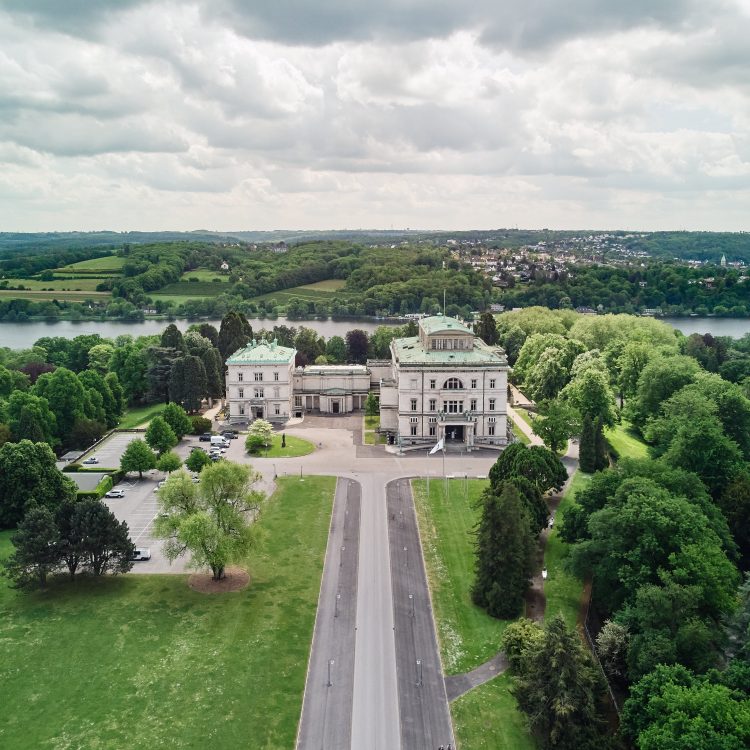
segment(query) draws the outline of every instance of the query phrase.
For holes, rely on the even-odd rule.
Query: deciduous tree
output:
[[[145,440],[137,439],[130,442],[123,453],[120,464],[120,469],[126,473],[137,471],[139,472],[139,478],[142,478],[143,472],[155,468],[156,464],[156,456]]]
[[[145,434],[145,439],[149,446],[160,455],[168,451],[177,444],[178,440],[173,430],[162,417],[156,416],[151,420]]]

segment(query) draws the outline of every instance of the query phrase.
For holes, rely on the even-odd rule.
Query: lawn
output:
[[[530,428],[533,426],[533,422],[529,412],[526,409],[518,407],[513,407],[515,411],[519,416]]]
[[[313,452],[315,447],[311,442],[294,436],[286,435],[286,448],[281,447],[282,440],[280,434],[274,434],[268,451],[264,450],[258,454],[258,457],[276,458],[305,456]]]
[[[180,281],[165,286],[152,294],[152,296],[158,298],[175,296],[188,298],[200,298],[211,297],[228,291],[229,287],[225,281],[216,282],[210,281],[200,281],[196,282]]]
[[[379,415],[374,415],[372,416],[365,416],[364,418],[365,430],[377,430],[380,425],[380,419]]]
[[[7,279],[8,285],[16,287],[20,285],[24,286],[26,290],[45,290],[96,291],[96,287],[104,280],[100,277],[93,277],[89,276],[85,278],[60,278],[49,281],[44,281],[33,279]]]
[[[118,750],[128,746],[233,749],[251,744],[259,748],[293,748],[299,718],[330,517],[335,478],[307,477],[302,485],[296,477],[278,479],[279,489],[263,512],[264,544],[249,560],[252,585],[240,593],[206,596],[190,590],[183,575],[131,575],[57,585],[43,593],[19,594],[0,582],[0,746],[8,748],[93,748]]]
[[[139,407],[129,408],[121,418],[117,429],[133,429],[138,427],[160,413],[164,408],[166,404],[160,403]]]
[[[70,291],[56,290],[50,291],[36,290],[14,290],[0,289],[0,298],[7,299],[24,299],[40,301],[53,300],[76,302],[82,302],[90,300],[101,301],[111,297],[110,292],[83,291]]]
[[[527,445],[531,443],[530,439],[518,426],[513,420],[511,420],[513,432],[516,437],[522,444]]]
[[[639,437],[629,422],[622,420],[621,424],[605,429],[605,437],[618,458],[633,458],[637,459],[648,458],[648,447]]]
[[[568,545],[559,538],[557,527],[563,516],[566,508],[573,504],[576,492],[590,481],[591,475],[577,471],[557,510],[555,526],[548,538],[545,553],[545,566],[549,572],[544,588],[546,600],[545,620],[557,613],[561,613],[569,627],[575,627],[578,618],[583,587],[583,582],[565,569],[565,560],[569,553]]]
[[[201,282],[213,282],[217,279],[223,283],[227,282],[229,279],[228,274],[224,272],[201,268],[190,271],[186,271],[181,277],[181,281],[188,282],[190,278],[196,278]]]
[[[386,443],[386,436],[378,433],[377,431],[380,425],[380,418],[378,414],[374,416],[364,416],[364,423],[363,442],[367,445],[377,445]]]
[[[115,255],[111,255],[78,262],[56,270],[55,273],[104,273],[110,275],[117,274],[121,271],[126,259]]]
[[[347,281],[340,279],[328,279],[322,281],[316,282],[298,287],[298,289],[305,290],[312,290],[314,291],[332,293],[338,291],[344,287]]]
[[[461,673],[480,665],[495,655],[500,649],[500,637],[507,623],[491,617],[471,602],[470,591],[474,577],[474,541],[472,533],[479,518],[479,511],[476,504],[488,480],[448,479],[448,498],[445,494],[445,483],[441,478],[430,481],[430,494],[428,500],[426,479],[412,482],[422,544],[432,596],[443,665],[447,674]],[[468,486],[468,499],[464,494]]]
[[[517,708],[515,698],[510,694],[511,678],[507,673],[503,674],[463,695],[451,704],[454,728],[462,750],[535,750],[537,746],[527,728],[524,717]]]

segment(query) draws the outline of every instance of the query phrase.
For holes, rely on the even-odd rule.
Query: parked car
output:
[[[212,437],[211,433],[204,433],[199,436],[199,441],[204,442],[210,442]]]
[[[120,489],[112,489],[106,493],[105,497],[110,498],[124,498],[125,494],[124,490]]]
[[[191,454],[193,452],[197,452],[201,451],[205,452],[207,450],[206,449],[200,446],[192,446],[190,450]]]
[[[215,462],[216,461],[223,459],[223,456],[219,453],[211,453],[210,456],[211,460]]]
[[[212,447],[217,446],[225,448],[229,446],[229,442],[224,436],[220,435],[214,435],[210,437],[210,442]]]
[[[131,560],[136,561],[146,561],[151,559],[151,552],[149,548],[136,548],[136,549],[132,556],[131,555]]]
[[[237,432],[232,430],[225,430],[220,434],[224,437],[230,440],[237,439],[239,436]]]
[[[99,463],[98,458],[94,457],[90,457],[81,462],[84,464],[97,464]]]

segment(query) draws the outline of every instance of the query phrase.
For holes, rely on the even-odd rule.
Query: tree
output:
[[[84,419],[77,419],[70,434],[69,443],[72,447],[81,448],[87,448],[92,445],[102,437],[107,432],[107,425],[99,421],[82,418]]]
[[[494,315],[489,312],[484,312],[480,317],[479,322],[474,325],[474,329],[475,335],[489,345],[493,345],[497,344],[499,339],[497,329],[496,321]]]
[[[219,399],[223,397],[225,390],[224,368],[220,353],[215,347],[211,347],[200,356],[203,363],[206,374],[206,395],[211,399]]]
[[[60,561],[59,543],[60,537],[52,512],[48,507],[30,507],[20,522],[17,532],[10,538],[15,549],[4,565],[6,574],[18,588],[32,588],[38,586],[46,586],[47,576],[58,568]]]
[[[211,463],[210,457],[202,450],[196,450],[191,452],[187,459],[185,461],[185,466],[193,472],[197,473],[201,472],[203,468]]]
[[[223,461],[204,468],[196,489],[186,472],[177,472],[169,478],[159,494],[159,503],[164,515],[157,520],[156,533],[166,540],[164,549],[168,559],[174,560],[186,551],[191,553],[190,566],[198,568],[206,566],[211,568],[214,580],[223,578],[227,564],[243,561],[256,539],[248,517],[256,518],[264,495],[252,488],[261,476],[246,466]]]
[[[582,417],[582,424],[580,441],[579,446],[579,463],[581,471],[588,473],[593,473],[596,469],[596,438],[594,425],[590,416],[587,414]]]
[[[88,365],[90,369],[103,376],[107,374],[109,362],[114,352],[114,348],[111,344],[105,343],[94,345],[88,352]]]
[[[507,625],[501,637],[501,646],[506,655],[511,671],[517,674],[524,674],[528,668],[528,661],[542,644],[544,639],[544,631],[537,623],[525,617],[521,617]]]
[[[151,420],[145,434],[145,439],[149,446],[160,455],[168,451],[177,444],[178,440],[173,430],[161,416],[156,416]]]
[[[593,420],[601,420],[602,424],[608,426],[614,425],[617,415],[614,395],[609,385],[607,375],[600,370],[591,367],[586,369],[566,386],[560,394],[561,398],[565,400],[583,416],[587,415]]]
[[[75,577],[76,572],[83,561],[85,552],[84,547],[84,540],[80,535],[81,529],[73,525],[73,520],[78,503],[77,499],[68,499],[58,506],[55,516],[55,522],[59,531],[59,559],[67,568],[71,579]]]
[[[745,571],[750,563],[750,524],[748,520],[750,516],[750,476],[745,472],[735,477],[723,490],[717,501],[719,507],[727,520],[730,531],[741,555],[741,568]]]
[[[115,349],[109,363],[110,372],[116,374],[124,393],[125,399],[130,403],[140,402],[144,399],[149,388],[148,375],[148,361],[146,352],[132,343],[128,343]]]
[[[345,362],[347,354],[346,345],[344,339],[339,336],[331,336],[326,343],[326,355],[329,361],[334,364],[341,364]]]
[[[121,470],[126,473],[137,471],[139,472],[139,478],[142,479],[143,472],[155,468],[156,464],[156,456],[147,443],[141,439],[135,439],[129,443],[122,455],[120,465]]]
[[[562,453],[566,447],[568,439],[578,432],[580,420],[578,413],[568,404],[559,400],[554,400],[540,403],[540,411],[544,418],[535,418],[531,430],[542,439],[547,447],[555,453]]]
[[[92,391],[96,393],[101,397],[104,419],[106,426],[111,428],[116,427],[122,412],[119,409],[115,398],[105,378],[97,372],[90,370],[86,370],[78,374],[78,379],[84,387],[89,393],[89,397],[92,398]],[[97,420],[101,415],[87,414]]]
[[[520,443],[514,443],[504,449],[490,470],[489,477],[491,486],[495,489],[499,488],[500,484],[519,476],[526,478],[531,482],[543,493],[551,489],[561,489],[567,479],[567,472],[561,461],[552,451],[540,446],[534,446],[528,447]]]
[[[170,473],[179,469],[182,464],[182,460],[174,451],[169,451],[164,453],[157,459],[156,468],[160,471],[167,473]]]
[[[97,577],[109,572],[113,574],[128,572],[132,567],[132,558],[136,548],[130,538],[127,523],[118,521],[111,511],[100,500],[88,499],[77,503],[71,520],[71,526],[76,536],[82,540],[81,544],[83,565]]]
[[[16,526],[32,503],[54,511],[59,504],[67,499],[75,499],[77,489],[74,483],[57,469],[55,455],[46,443],[34,443],[28,440],[4,444],[0,449],[0,528],[11,528]]]
[[[318,335],[315,330],[302,326],[299,329],[295,337],[294,345],[297,350],[297,365],[302,366],[313,363],[318,356],[325,353],[325,343],[322,337]]]
[[[165,406],[160,415],[164,420],[172,429],[178,441],[182,439],[184,435],[192,432],[192,423],[190,418],[182,407],[176,403],[170,403]]]
[[[517,700],[519,708],[526,716],[532,730],[541,740],[542,747],[560,750],[577,750],[582,747],[591,747],[603,738],[604,724],[597,702],[597,697],[602,691],[602,681],[575,631],[568,630],[561,615],[557,614],[545,626],[543,640],[526,662],[526,668],[516,679],[512,692]]]
[[[124,413],[125,406],[126,404],[124,391],[120,383],[117,375],[113,372],[109,372],[104,376],[104,380],[111,393],[115,413],[118,418]]]
[[[86,417],[90,402],[87,392],[73,371],[60,367],[51,373],[46,373],[40,376],[32,390],[34,395],[45,398],[56,418],[56,436],[64,445],[68,445],[68,439],[76,420]]]
[[[369,392],[365,402],[365,412],[366,416],[377,416],[379,412],[379,406],[377,398],[373,392]]]
[[[218,332],[214,326],[210,324],[206,323],[202,323],[197,326],[197,330],[199,334],[207,339],[211,342],[213,346],[216,346],[218,341]]]
[[[257,453],[265,447],[271,444],[272,440],[273,427],[270,423],[262,419],[254,420],[249,429],[245,444],[246,450],[250,453]]]
[[[202,416],[197,415],[191,417],[191,432],[195,435],[199,435],[211,431],[212,427],[212,421]]]
[[[51,445],[56,444],[57,423],[55,415],[51,410],[46,399],[27,392],[15,391],[11,395],[6,405],[6,418],[13,440],[17,442],[25,439],[34,442],[44,442]]]
[[[175,324],[171,323],[165,328],[161,336],[160,343],[163,348],[171,348],[183,353],[187,353],[187,347],[184,341],[183,336]]]
[[[472,600],[495,618],[514,618],[521,608],[532,572],[534,544],[529,517],[518,490],[511,483],[505,483],[496,489],[488,489],[483,496],[481,517],[477,529],[476,552],[476,574],[472,592]]]
[[[596,651],[600,659],[605,673],[612,679],[622,680],[625,676],[626,670],[626,661],[629,643],[629,633],[627,627],[608,619],[603,625],[596,638]]]
[[[364,364],[367,359],[369,341],[367,333],[360,329],[353,329],[346,333],[346,342],[347,358],[350,363]]]
[[[0,423],[0,447],[11,440],[11,431],[9,426],[3,423]]]
[[[148,367],[147,371],[148,385],[148,402],[159,402],[168,403],[170,399],[170,388],[172,377],[172,370],[174,363],[180,358],[180,354],[176,349],[151,346],[148,350]]]
[[[239,313],[232,311],[225,315],[221,322],[220,329],[217,341],[217,346],[224,362],[237,351],[245,347],[252,337],[252,329],[247,330],[246,321],[243,324],[243,318]]]
[[[203,398],[206,394],[208,382],[203,361],[198,357],[187,355],[178,359],[173,363],[170,377],[169,392],[171,400],[181,404],[189,412],[194,412],[199,409]]]

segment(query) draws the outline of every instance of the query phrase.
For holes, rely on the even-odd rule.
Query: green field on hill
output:
[[[88,276],[84,278],[59,278],[49,281],[43,281],[35,279],[6,279],[9,287],[24,286],[25,290],[40,291],[59,290],[82,291],[96,291],[96,286],[103,281],[103,277],[94,277]]]
[[[126,259],[115,255],[110,255],[78,262],[55,270],[56,273],[65,274],[97,274],[115,275],[119,274]]]
[[[151,294],[155,297],[169,297],[176,296],[188,298],[198,298],[211,297],[228,291],[228,285],[224,282],[201,281],[197,282],[180,281],[168,285]]]
[[[208,269],[197,269],[184,272],[181,278],[181,282],[187,282],[192,278],[197,278],[201,282],[212,282],[218,279],[220,282],[224,283],[229,281],[229,277],[227,273]]]
[[[90,291],[84,292],[55,290],[51,291],[31,290],[6,290],[0,289],[0,298],[5,299],[25,299],[35,301],[47,301],[52,300],[76,302],[84,302],[90,300],[105,300],[111,297],[110,292],[94,292]]]

